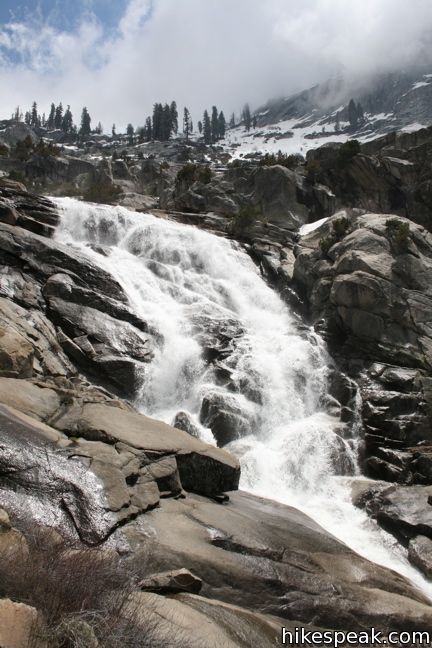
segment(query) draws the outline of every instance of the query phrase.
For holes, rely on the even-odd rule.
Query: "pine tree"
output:
[[[203,128],[203,126],[202,121],[198,121],[198,129],[200,134],[202,134]]]
[[[103,133],[103,127],[101,123],[102,122],[98,122],[98,124],[95,130],[96,133],[100,135]]]
[[[161,103],[155,103],[153,111],[152,128],[152,135],[154,140],[162,140],[162,125],[163,107]]]
[[[55,129],[59,130],[62,128],[63,116],[63,107],[61,101],[60,103],[55,110],[55,112],[54,125]]]
[[[212,132],[210,119],[207,110],[205,110],[203,118],[203,125],[204,141],[207,145],[211,144],[212,140]]]
[[[172,132],[176,134],[178,133],[178,114],[177,105],[175,101],[172,101],[170,108],[171,116],[171,118]]]
[[[128,142],[131,147],[134,143],[134,135],[135,131],[133,126],[130,122],[127,126],[126,134],[127,134],[128,138]]]
[[[147,117],[145,125],[145,138],[147,142],[151,141],[152,139],[152,121],[151,117]]]
[[[88,111],[86,107],[84,107],[82,111],[81,120],[80,134],[82,138],[88,137],[90,135],[91,131],[91,118]]]
[[[68,105],[63,117],[62,124],[62,129],[66,134],[70,134],[72,132],[73,124],[73,117],[70,109],[70,105]]]
[[[31,124],[31,112],[29,111],[28,110],[25,114],[25,122],[29,127]]]
[[[50,113],[48,119],[47,125],[50,130],[54,129],[55,125],[55,120],[56,108],[54,103],[52,103],[51,106]]]
[[[257,125],[257,117],[254,115],[252,119],[252,127],[255,129]]]
[[[187,142],[189,140],[189,136],[193,129],[192,121],[191,118],[189,110],[185,106],[184,110],[183,127],[183,132],[185,136]]]
[[[165,104],[162,111],[161,120],[161,141],[167,141],[170,139],[173,128],[172,119],[172,114],[170,106],[167,104]]]
[[[236,120],[235,115],[236,114],[232,113],[229,124],[230,129],[232,129],[236,127]]]
[[[116,126],[114,123],[112,126],[112,137],[116,137]]]
[[[218,131],[219,139],[224,139],[226,131],[226,122],[225,117],[223,112],[222,110],[219,114],[218,119]]]
[[[358,114],[357,107],[353,99],[351,99],[348,106],[348,119],[350,123],[351,128],[355,129],[357,127],[358,123]]]
[[[12,116],[12,119],[18,122],[21,122],[23,118],[23,115],[21,111],[19,106],[17,106]]]
[[[45,128],[47,123],[46,118],[46,116],[45,111],[42,116],[41,123],[42,127],[44,127]]]
[[[248,104],[245,104],[244,109],[243,107],[242,115],[245,127],[246,132],[250,131],[251,125],[251,115],[250,108]]]
[[[216,106],[213,106],[212,109],[211,125],[212,141],[213,143],[217,141],[219,138],[219,130],[218,111]]]
[[[31,112],[31,117],[30,124],[32,127],[36,127],[38,124],[38,118],[37,103],[35,102],[33,102]]]
[[[364,115],[364,113],[362,105],[359,102],[357,105],[357,112],[358,122],[361,124],[363,124],[365,120]]]

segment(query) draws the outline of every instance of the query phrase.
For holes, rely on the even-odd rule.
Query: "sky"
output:
[[[289,95],[332,77],[343,75],[351,80],[380,72],[406,69],[417,63],[429,63],[432,50],[432,0],[265,0],[0,0],[0,117],[8,117],[18,105],[26,111],[35,99],[41,111],[49,111],[50,102],[70,104],[77,122],[83,105],[89,108],[95,126],[99,120],[108,131],[114,122],[120,130],[129,122],[141,126],[155,102],[176,100],[180,108],[189,107],[196,121],[205,109],[215,104],[229,116],[234,111],[238,114],[246,101],[255,109],[271,98]]]

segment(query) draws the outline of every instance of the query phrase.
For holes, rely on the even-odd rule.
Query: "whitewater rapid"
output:
[[[241,489],[299,508],[362,556],[399,572],[417,584],[432,598],[432,588],[408,562],[404,551],[390,535],[384,532],[362,511],[354,507],[351,500],[351,485],[359,473],[356,458],[356,438],[344,439],[340,435],[340,422],[326,405],[329,361],[323,342],[312,331],[301,328],[287,306],[265,282],[253,262],[238,244],[192,227],[117,207],[98,206],[63,198],[55,200],[63,217],[55,235],[59,241],[76,247],[115,277],[127,294],[131,308],[160,334],[154,358],[142,374],[142,388],[135,405],[145,413],[172,424],[177,412],[186,412],[204,441],[215,443],[212,431],[200,424],[200,411],[204,399],[223,399],[247,424],[247,434],[233,441],[226,447],[240,458],[242,468]],[[217,330],[235,330],[234,340],[229,341],[218,367],[207,361],[204,349]],[[219,377],[221,370],[230,375],[228,387]],[[344,471],[337,460],[342,453]]]

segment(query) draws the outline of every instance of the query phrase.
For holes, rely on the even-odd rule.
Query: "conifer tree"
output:
[[[187,142],[189,140],[189,136],[193,129],[192,121],[191,118],[189,110],[185,106],[184,110],[183,125],[183,132],[185,136]]]
[[[204,141],[207,145],[211,144],[212,140],[212,132],[210,119],[207,110],[205,110],[203,118],[203,125]]]
[[[200,134],[202,134],[203,128],[203,126],[202,121],[198,121],[198,129]]]
[[[31,125],[31,112],[29,111],[28,110],[25,114],[25,120],[24,118],[25,123],[29,126]]]
[[[145,125],[145,138],[147,142],[151,141],[152,137],[152,122],[151,117],[147,117]]]
[[[357,114],[358,122],[361,124],[363,124],[365,120],[364,115],[364,113],[362,105],[359,102],[357,105]]]
[[[236,114],[232,113],[229,124],[230,129],[232,129],[236,127],[236,120],[235,115]]]
[[[167,141],[170,139],[173,128],[172,121],[172,114],[170,106],[167,104],[165,104],[162,111],[161,118],[161,141]]]
[[[42,116],[41,123],[42,127],[46,127],[46,116],[45,111]]]
[[[127,126],[126,134],[127,134],[128,138],[128,142],[131,147],[134,143],[134,135],[135,131],[133,126],[130,122]]]
[[[172,132],[176,134],[178,133],[178,114],[177,105],[175,101],[172,101],[170,107]]]
[[[91,118],[88,111],[86,107],[84,107],[82,111],[81,120],[80,134],[82,138],[88,137],[90,135],[91,131]]]
[[[62,128],[63,116],[63,107],[61,101],[60,103],[55,110],[55,114],[54,125],[55,129],[59,130]]]
[[[47,125],[50,130],[54,129],[55,125],[55,120],[56,108],[54,103],[52,103],[48,119]]]
[[[97,126],[95,130],[96,133],[100,135],[103,133],[103,127],[100,121],[99,121]]]
[[[211,128],[211,133],[212,143],[216,142],[219,138],[219,130],[218,111],[216,106],[212,106]]]
[[[152,128],[152,135],[154,140],[161,140],[162,130],[162,125],[163,107],[161,103],[155,103],[153,111]]]
[[[243,109],[242,115],[245,127],[246,132],[250,131],[251,125],[251,114],[249,104],[245,104],[245,105]]]
[[[34,127],[38,126],[38,118],[37,103],[35,102],[34,101],[32,105],[31,114],[30,125]]]
[[[225,117],[223,112],[222,110],[219,114],[218,119],[218,133],[219,139],[224,139],[226,131],[226,122]]]
[[[73,126],[73,117],[70,109],[70,105],[68,105],[63,117],[62,124],[62,129],[66,134],[70,134],[72,132]]]
[[[114,123],[112,126],[112,137],[116,137],[116,126]]]

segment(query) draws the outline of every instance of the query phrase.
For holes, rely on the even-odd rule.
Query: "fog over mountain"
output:
[[[17,10],[15,3],[6,1],[0,11],[0,79],[4,113],[11,113],[17,104],[25,108],[35,99],[42,109],[52,101],[70,103],[77,117],[82,105],[87,105],[95,120],[101,120],[108,129],[114,121],[121,127],[128,121],[141,124],[154,102],[175,99],[180,106],[188,105],[196,119],[205,107],[215,102],[227,111],[239,110],[246,100],[256,107],[272,97],[290,94],[332,77],[343,75],[351,80],[379,73],[428,64],[431,49],[432,5],[429,0],[366,0],[348,3],[344,0],[214,0],[120,0],[114,5],[111,1],[81,0],[76,6],[76,15],[63,1],[43,0],[36,11],[25,3]]]

